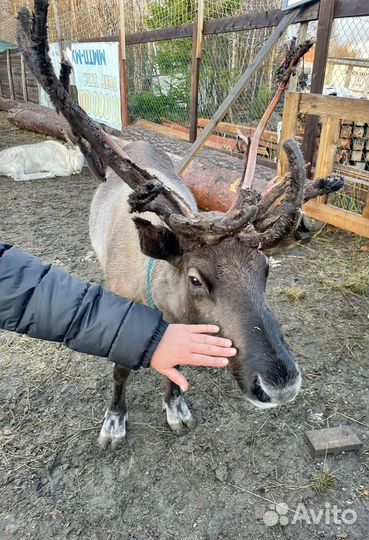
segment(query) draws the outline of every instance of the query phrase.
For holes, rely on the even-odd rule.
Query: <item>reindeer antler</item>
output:
[[[61,112],[68,122],[79,146],[84,154],[91,170],[98,179],[105,180],[105,171],[108,166],[134,190],[129,199],[132,212],[143,212],[150,211],[156,213],[178,237],[182,250],[189,250],[202,245],[214,245],[226,238],[240,234],[245,243],[251,247],[268,247],[282,238],[295,226],[304,197],[305,170],[302,156],[295,141],[287,141],[284,146],[290,165],[290,174],[285,181],[273,187],[263,198],[253,189],[243,186],[238,192],[235,203],[227,213],[209,212],[194,214],[188,205],[179,195],[168,188],[155,177],[132,162],[116,142],[76,104],[68,92],[70,68],[63,64],[60,79],[56,77],[48,54],[47,25],[48,0],[34,0],[35,12],[32,18],[28,9],[24,7],[20,9],[18,14],[17,37],[20,50],[29,68],[51,99],[57,110]],[[342,182],[325,179],[308,187],[309,198],[340,189]],[[275,204],[284,192],[284,198],[280,205]]]
[[[123,159],[117,151],[117,146],[111,137],[78,106],[66,90],[69,82],[69,72],[66,67],[62,68],[62,83],[55,75],[48,53],[49,48],[47,37],[47,16],[49,4],[49,0],[35,0],[35,11],[32,18],[28,9],[24,7],[19,10],[18,14],[17,37],[20,50],[23,55],[28,66],[39,82],[48,94],[55,107],[61,112],[70,125],[80,147],[93,171],[100,179],[103,173],[98,161],[105,167],[109,167],[134,190],[140,186],[155,191],[156,195],[163,195],[172,211],[184,212],[188,215],[193,215],[190,209],[180,196],[166,188],[161,182],[129,160],[127,156]]]

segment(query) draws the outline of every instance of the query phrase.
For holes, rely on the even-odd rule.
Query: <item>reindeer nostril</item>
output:
[[[254,396],[260,401],[264,403],[267,403],[271,401],[270,397],[262,388],[259,381],[259,376],[255,375],[252,386],[251,391]]]

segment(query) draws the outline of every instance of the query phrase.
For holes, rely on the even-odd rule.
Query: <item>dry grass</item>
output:
[[[296,286],[292,286],[290,287],[286,287],[281,290],[281,294],[288,300],[292,302],[296,302],[301,300],[306,297],[306,291],[304,288]]]
[[[333,279],[321,274],[319,276],[319,281],[326,287],[331,290],[337,290],[343,293],[349,293],[361,296],[369,296],[369,264],[368,266],[358,270],[352,271],[347,275],[347,274],[337,279]]]

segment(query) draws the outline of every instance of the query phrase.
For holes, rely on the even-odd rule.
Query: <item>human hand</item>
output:
[[[233,356],[237,354],[237,350],[233,348],[231,340],[213,336],[207,334],[212,333],[219,333],[219,327],[212,325],[198,325],[170,324],[164,334],[151,360],[151,367],[168,378],[180,387],[182,391],[187,391],[188,387],[188,382],[182,373],[181,373],[174,367],[178,365],[187,365],[211,367],[225,367],[228,363],[227,357]]]

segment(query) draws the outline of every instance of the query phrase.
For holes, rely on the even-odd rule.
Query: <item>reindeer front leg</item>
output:
[[[190,428],[194,422],[192,415],[186,403],[182,392],[179,386],[172,382],[171,380],[167,379],[167,385],[166,394],[163,403],[163,409],[166,413],[166,420],[171,430],[178,434],[182,433],[184,426]],[[178,365],[175,369],[179,369]]]
[[[110,443],[113,449],[123,443],[126,437],[127,410],[125,398],[125,393],[127,381],[131,370],[115,363],[113,371],[113,395],[110,405],[105,414],[104,422],[98,440],[101,447],[106,448]]]

